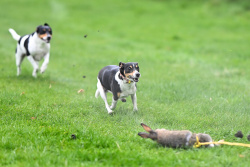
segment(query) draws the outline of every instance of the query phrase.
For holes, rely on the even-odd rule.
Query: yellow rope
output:
[[[232,145],[237,146],[250,147],[250,144],[239,143],[225,142],[224,141],[220,142],[208,142],[200,143],[199,140],[198,136],[196,136],[196,143],[192,146],[195,148],[197,148],[203,145],[216,144],[221,144]]]

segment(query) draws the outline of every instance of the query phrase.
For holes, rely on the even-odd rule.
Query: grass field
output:
[[[222,139],[231,142],[250,143],[246,137],[250,132],[250,21],[250,2],[241,0],[176,1],[152,0],[138,0],[134,1],[112,0],[87,1],[79,0],[45,0],[41,1],[27,0],[1,0],[0,53],[0,166],[23,166],[27,167],[42,166],[224,166],[247,167],[250,163],[250,149],[245,147],[229,146],[224,145],[219,147],[208,149],[203,148],[195,149],[177,149],[165,148],[150,140],[143,139],[136,134],[143,130],[139,123],[143,122],[153,128],[180,129],[188,129],[193,132],[209,133],[215,141]],[[139,111],[134,114],[130,97],[126,103],[118,102],[114,115],[108,115],[102,99],[94,97],[98,72],[103,67],[111,64],[118,65],[120,61],[125,62],[138,62],[142,76],[137,86],[138,107]],[[28,60],[23,60],[21,76],[17,77],[14,54],[16,43],[8,32],[8,28],[12,28],[22,35],[35,31],[36,26],[48,22],[53,29],[53,38],[51,42],[51,59],[47,70],[43,75],[39,74],[36,79],[32,77],[32,68]],[[245,136],[241,139],[233,136],[240,129]],[[76,140],[71,139],[72,134],[76,134]],[[83,93],[78,94],[78,89],[84,89]],[[107,98],[111,103],[111,93]]]

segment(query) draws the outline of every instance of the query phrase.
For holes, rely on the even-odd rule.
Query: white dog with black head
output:
[[[17,76],[19,76],[21,72],[21,64],[24,58],[27,57],[27,58],[32,65],[33,67],[32,77],[37,77],[37,73],[39,70],[39,61],[41,61],[44,57],[44,61],[41,67],[40,72],[43,73],[46,69],[48,65],[49,61],[50,53],[50,41],[52,37],[52,30],[50,26],[46,23],[43,25],[41,25],[37,27],[36,31],[31,34],[22,36],[18,35],[14,30],[10,28],[9,31],[14,39],[15,39],[17,42],[18,40],[15,57],[16,55]]]

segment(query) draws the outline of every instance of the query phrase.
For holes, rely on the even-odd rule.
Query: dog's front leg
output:
[[[111,110],[115,109],[117,104],[117,101],[119,100],[115,100],[113,96],[112,101],[112,105],[110,107]]]
[[[35,61],[31,55],[27,56],[28,61],[29,60],[33,67],[33,71],[32,76],[36,78],[37,77],[37,73],[39,69],[38,63]]]
[[[50,54],[48,53],[47,53],[44,58],[44,61],[41,67],[41,68],[40,72],[43,73],[44,73],[44,72],[46,69],[48,65],[49,61]]]
[[[134,111],[138,111],[137,104],[137,100],[136,93],[135,93],[131,95],[131,97],[133,105],[133,109]]]

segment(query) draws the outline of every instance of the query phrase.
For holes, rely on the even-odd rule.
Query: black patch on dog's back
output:
[[[116,73],[119,69],[119,67],[118,66],[110,65],[111,66],[107,66],[101,69],[98,75],[98,77],[101,83],[104,88],[105,89],[111,91],[111,85],[114,79]]]
[[[119,70],[119,66],[111,65],[109,66],[107,66],[100,70],[99,75],[98,73],[98,78],[100,81],[105,91],[109,90],[110,91],[113,93],[114,99],[114,100],[118,100],[119,97],[117,95],[118,92],[122,92],[121,91],[120,87],[118,83],[115,79],[115,75]]]
[[[26,50],[26,55],[29,56],[30,54],[30,53],[28,49],[29,40],[30,36],[28,36],[28,37],[24,42],[24,46]]]

